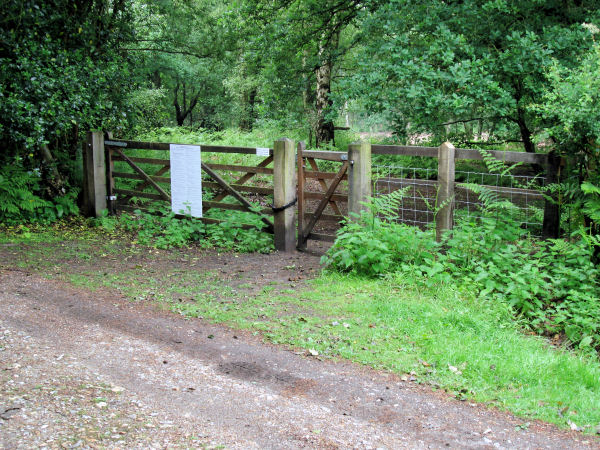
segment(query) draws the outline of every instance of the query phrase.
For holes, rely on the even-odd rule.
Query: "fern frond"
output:
[[[518,162],[514,164],[510,165],[494,156],[487,150],[483,149],[479,149],[479,153],[480,153],[485,164],[487,168],[490,173],[498,174],[502,176],[509,174],[517,167],[522,165],[522,162]]]
[[[498,192],[495,191],[486,186],[479,185],[474,183],[461,183],[460,186],[464,188],[469,190],[477,195],[482,205],[482,209],[485,211],[496,209],[502,203],[503,203]]]
[[[372,215],[388,222],[394,221],[398,216],[398,212],[402,206],[402,200],[407,194],[410,187],[408,186],[392,192],[388,194],[384,194],[373,198],[368,202],[365,203]]]

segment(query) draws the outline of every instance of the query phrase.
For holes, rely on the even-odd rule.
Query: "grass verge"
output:
[[[501,304],[482,303],[465,292],[448,287],[420,288],[411,280],[368,280],[355,277],[326,274],[310,283],[310,288],[285,292],[278,295],[268,292],[232,307],[229,302],[220,304],[203,300],[190,304],[172,304],[173,309],[187,316],[199,316],[236,327],[259,330],[270,342],[304,348],[314,355],[329,357],[340,357],[373,367],[403,374],[403,378],[428,383],[436,389],[444,389],[460,400],[472,399],[508,410],[525,418],[538,419],[595,433],[600,421],[600,364],[596,361],[551,347],[545,339],[522,333],[509,311]]]
[[[326,273],[301,288],[284,288],[267,283],[249,294],[244,285],[227,286],[220,274],[199,270],[184,270],[171,264],[176,251],[151,251],[155,270],[150,270],[143,262],[136,264],[136,258],[147,253],[143,248],[131,248],[118,240],[97,246],[90,230],[84,230],[85,238],[65,237],[61,240],[29,232],[0,238],[0,243],[12,243],[0,252],[11,252],[10,264],[44,272],[49,265],[53,268],[53,276],[87,288],[107,287],[117,289],[133,301],[150,301],[188,317],[200,317],[236,328],[245,328],[261,334],[270,342],[304,348],[318,358],[340,357],[377,368],[396,372],[404,379],[429,384],[435,389],[444,389],[460,400],[472,399],[514,412],[526,419],[539,419],[593,433],[600,424],[600,363],[596,360],[551,346],[547,340],[523,333],[505,305],[481,301],[468,290],[446,285],[425,286],[417,280],[397,276],[376,280]],[[131,257],[127,270],[101,262],[108,254],[123,259]],[[75,261],[83,267],[76,274],[66,268]]]

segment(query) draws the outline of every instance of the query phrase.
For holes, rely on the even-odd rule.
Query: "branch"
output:
[[[144,51],[161,53],[172,54],[177,54],[195,57],[199,59],[204,59],[212,57],[212,55],[204,54],[199,54],[192,52],[181,50],[158,49],[156,48],[122,48],[119,50],[128,51]]]
[[[488,120],[494,118],[492,117],[488,118],[482,117],[476,117],[478,118],[473,118],[469,119],[459,120],[443,123],[440,125],[445,126],[460,123],[466,123],[475,121]]]
[[[470,145],[490,145],[494,146],[499,145],[506,143],[520,143],[524,142],[522,140],[514,139],[506,139],[508,140],[504,140],[495,142],[490,141],[486,142],[480,141],[466,141],[463,143]]]

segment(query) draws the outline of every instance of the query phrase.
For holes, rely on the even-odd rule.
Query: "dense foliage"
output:
[[[246,130],[276,122],[284,129],[302,129],[305,139],[323,146],[334,140],[334,123],[356,127],[380,125],[405,140],[425,135],[434,141],[451,138],[458,144],[496,144],[516,143],[529,153],[554,148],[577,159],[570,167],[598,186],[588,172],[595,167],[598,134],[597,99],[598,48],[595,43],[600,9],[598,0],[531,0],[515,2],[504,0],[474,0],[455,2],[432,0],[380,0],[363,3],[352,0],[241,0],[127,1],[6,0],[0,16],[0,142],[5,150],[0,164],[16,164],[40,178],[36,198],[49,201],[80,185],[79,150],[83,132],[96,128],[110,129],[124,136],[133,136],[158,126],[173,125],[218,130],[236,126]]]
[[[577,71],[583,57],[590,51],[592,41],[589,33],[582,25],[597,14],[598,2],[529,0],[525,1],[467,1],[463,2],[391,0],[365,19],[362,30],[364,44],[356,57],[357,70],[343,82],[344,90],[340,92],[343,101],[360,97],[371,110],[384,110],[390,115],[398,132],[404,134],[433,133],[442,139],[453,138],[456,142],[485,141],[499,142],[514,141],[522,142],[526,151],[535,152],[535,134],[548,125],[529,109],[530,105],[541,100],[546,92],[545,80],[551,67],[567,71]]]
[[[174,213],[164,207],[156,210],[151,209],[146,211],[136,210],[132,215],[124,214],[117,217],[105,216],[98,219],[98,224],[108,231],[112,232],[117,230],[129,233],[135,237],[135,241],[140,244],[161,249],[177,248],[194,245],[204,248],[217,248],[242,252],[254,252],[269,253],[273,248],[273,240],[270,235],[261,231],[264,225],[257,216],[249,213],[234,212],[226,215],[221,214],[217,216],[224,221],[219,224],[206,224],[192,217],[186,217],[176,218]],[[242,222],[257,227],[245,230],[241,227]]]
[[[0,156],[0,164],[4,167],[12,166],[15,170],[3,169],[3,177],[10,180],[13,188],[4,190],[4,196],[10,195],[12,204],[23,211],[23,219],[34,219],[30,212],[66,201],[65,196],[71,199],[67,213],[77,209],[72,199],[80,183],[80,169],[77,163],[80,145],[80,131],[106,126],[116,127],[125,114],[122,100],[127,91],[129,74],[127,60],[118,50],[117,45],[130,36],[128,2],[107,0],[85,1],[52,0],[38,1],[8,0],[3,3],[0,22],[0,144],[3,150]],[[6,204],[0,211],[0,221],[18,218],[18,212]],[[26,196],[23,189],[29,190]]]

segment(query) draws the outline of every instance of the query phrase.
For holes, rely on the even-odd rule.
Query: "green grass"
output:
[[[482,303],[466,293],[446,287],[420,289],[408,280],[378,281],[335,275],[325,275],[311,283],[311,289],[276,295],[270,290],[244,302],[221,302],[214,298],[201,298],[190,304],[171,304],[174,310],[185,315],[205,318],[239,327],[260,331],[271,342],[313,350],[325,357],[340,357],[377,368],[414,376],[417,380],[448,391],[458,399],[472,399],[509,410],[524,417],[541,419],[564,426],[571,422],[591,432],[600,422],[600,363],[562,350],[551,348],[544,339],[523,334],[505,307],[498,304]]]
[[[326,275],[312,283],[312,289],[302,293],[294,300],[313,311],[311,318],[297,315],[273,321],[263,328],[265,335],[272,340],[315,350],[324,355],[338,356],[375,367],[401,373],[414,372],[418,379],[449,390],[458,397],[464,396],[496,405],[527,417],[538,418],[564,425],[568,419],[580,426],[595,426],[600,424],[600,363],[552,348],[541,338],[524,335],[511,318],[510,312],[503,305],[484,303],[449,287],[419,288],[410,280],[378,281],[335,275]],[[271,301],[285,305],[291,300],[288,295]],[[558,413],[569,407],[566,419]]]
[[[471,399],[507,409],[526,418],[537,418],[565,426],[570,421],[588,430],[600,424],[600,366],[598,362],[558,349],[551,348],[544,339],[523,334],[504,305],[484,303],[449,287],[420,288],[408,280],[372,280],[336,275],[325,275],[312,282],[309,289],[276,293],[272,286],[265,286],[258,296],[244,299],[209,276],[179,274],[177,279],[180,285],[162,289],[160,279],[151,279],[131,285],[133,275],[125,273],[106,281],[106,285],[118,286],[122,292],[138,300],[152,298],[177,313],[190,317],[199,317],[261,332],[268,341],[316,351],[323,357],[344,358],[379,369],[390,370],[446,390],[460,400]]]
[[[189,144],[195,144],[256,147],[272,147],[275,140],[281,138],[288,138],[297,141],[308,141],[307,130],[303,128],[281,128],[267,124],[247,133],[235,128],[226,129],[221,131],[199,130],[191,130],[185,127],[165,127],[152,130],[135,136],[135,140]],[[346,151],[348,144],[359,139],[359,135],[352,131],[336,131],[335,146],[329,147],[333,150]]]

